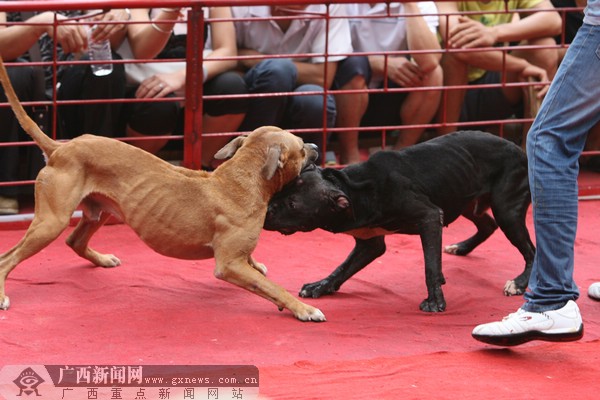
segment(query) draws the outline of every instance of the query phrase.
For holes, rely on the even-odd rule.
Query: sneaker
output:
[[[583,325],[578,306],[574,301],[570,300],[562,309],[543,312],[529,312],[522,309],[505,317],[502,321],[479,325],[473,330],[472,335],[475,339],[485,343],[501,346],[514,346],[534,340],[539,340],[557,342],[563,342],[579,340],[583,335]]]
[[[600,282],[596,282],[592,284],[591,284],[588,289],[588,296],[593,299],[596,300],[600,300]]]
[[[19,210],[19,205],[17,199],[13,198],[6,197],[0,196],[0,215],[13,215],[18,214]]]

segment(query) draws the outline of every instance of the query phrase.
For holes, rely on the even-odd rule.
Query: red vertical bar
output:
[[[183,157],[183,165],[188,168],[193,169],[201,169],[201,164],[202,127],[203,111],[202,103],[203,89],[203,74],[202,70],[204,41],[204,18],[202,6],[193,6],[188,13],[187,31],[186,66],[186,86],[184,120]]]
[[[324,69],[323,100],[323,119],[322,124],[323,128],[322,133],[322,143],[323,145],[321,151],[321,166],[325,166],[327,149],[327,144],[328,128],[327,123],[328,119],[327,112],[327,102],[329,93],[329,89],[327,77],[328,77],[329,47],[329,38],[330,20],[329,16],[331,4],[328,4],[326,8],[325,17],[325,40]]]

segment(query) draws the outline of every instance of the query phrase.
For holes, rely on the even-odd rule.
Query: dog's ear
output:
[[[282,153],[282,149],[280,145],[273,145],[268,148],[267,154],[264,165],[262,171],[263,176],[266,180],[270,180],[274,175],[277,169],[283,167]]]
[[[349,200],[346,196],[342,195],[338,195],[335,199],[335,205],[337,209],[337,210],[344,211],[350,208],[351,205]]]
[[[214,156],[215,159],[226,159],[232,157],[236,152],[240,148],[244,142],[247,136],[241,135],[232,140],[217,152]]]

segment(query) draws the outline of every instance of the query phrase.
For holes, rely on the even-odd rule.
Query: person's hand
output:
[[[177,71],[173,73],[157,74],[143,81],[137,89],[135,94],[136,98],[161,98],[184,87],[185,83],[185,73]]]
[[[423,80],[423,75],[419,66],[404,57],[390,57],[388,60],[388,77],[393,81],[402,87],[417,87],[422,86]]]
[[[83,25],[78,25],[62,24],[59,22],[55,30],[53,25],[54,19],[54,13],[49,13],[49,20],[47,21],[49,25],[46,31],[53,40],[60,45],[65,53],[76,53],[84,51],[87,47],[87,36],[86,27]],[[56,17],[59,21],[67,19],[64,15],[56,14]]]
[[[91,26],[95,26],[91,35],[91,39],[96,42],[100,42],[109,38],[113,35],[124,30],[126,25],[122,23],[108,24],[101,23],[95,24],[95,23]],[[128,21],[130,16],[125,9],[117,9],[115,10],[111,10],[105,13],[90,18],[90,21],[95,22]]]
[[[452,48],[467,48],[490,47],[496,43],[497,39],[496,34],[494,29],[486,26],[479,22],[463,16],[458,16],[458,23],[450,29],[449,34],[448,45]]]
[[[264,60],[261,58],[251,59],[253,58],[243,58],[238,61],[238,66],[240,71],[244,72],[250,69]],[[253,49],[238,49],[238,55],[241,56],[254,56],[252,55],[262,56],[261,53]]]
[[[529,64],[520,72],[520,79],[523,81],[528,81],[541,82],[533,86],[534,90],[538,92],[536,96],[539,99],[543,98],[549,89],[549,85],[546,83],[549,79],[546,70],[531,64]]]

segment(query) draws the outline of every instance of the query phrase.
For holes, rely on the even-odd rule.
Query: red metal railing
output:
[[[204,25],[203,8],[213,6],[235,6],[301,4],[314,4],[314,1],[292,0],[267,0],[257,1],[235,0],[226,1],[218,0],[187,1],[165,0],[110,0],[100,1],[78,0],[50,0],[46,1],[0,1],[0,11],[37,11],[126,8],[190,7],[187,20],[188,26],[188,36],[185,98],[172,98],[165,101],[185,101],[185,123],[183,135],[152,136],[147,138],[118,138],[122,140],[153,140],[159,138],[183,140],[183,166],[195,169],[200,168],[201,162],[203,98],[202,86],[201,66],[203,61]],[[495,125],[499,127],[501,135],[506,124],[531,122],[531,118],[509,119],[454,123],[447,123],[443,117],[442,121],[419,125],[407,125],[363,127],[357,129],[362,132],[383,131],[380,145],[385,146],[386,137],[384,132],[394,130],[401,131],[412,128],[421,128],[434,129],[444,126],[470,126]],[[533,84],[528,82],[516,83],[502,82],[494,85],[438,87],[368,89],[371,91],[396,91],[400,92],[438,90],[442,90],[442,108],[446,105],[445,94],[449,90],[506,86],[525,87]],[[55,94],[50,102],[31,102],[24,105],[52,105],[55,118],[57,107],[74,103],[68,100],[58,101]],[[324,97],[329,94],[353,94],[361,91],[344,90],[332,90],[325,88],[324,92],[317,92]],[[329,132],[342,134],[349,128],[327,128],[325,121],[324,128],[317,130],[323,133],[324,139]],[[79,101],[78,103],[95,103],[119,101],[123,102],[138,101],[129,99]],[[30,181],[0,182],[0,186],[32,184],[31,180]],[[316,93],[278,93],[261,95],[270,96],[307,95]],[[33,144],[25,142],[0,143],[0,146],[27,146]],[[218,132],[204,136],[230,136],[239,134],[239,132]],[[151,60],[114,60],[113,63],[143,63]],[[415,51],[392,51],[384,53],[388,55],[414,54]],[[575,8],[559,9],[564,22],[567,12],[579,10]],[[327,11],[324,15],[314,15],[310,17],[325,19],[327,22],[332,18]],[[292,131],[299,135],[316,131],[309,129],[300,129]],[[306,57],[312,54],[297,54],[295,55],[281,55],[278,57]],[[362,2],[356,1],[334,0],[327,4]],[[443,48],[439,50],[432,50],[423,52],[451,52],[456,50]],[[553,47],[565,48],[563,23],[562,42]],[[51,64],[55,70],[64,63],[54,60]],[[600,185],[597,190],[588,188],[586,194],[594,194],[600,192]],[[535,48],[535,46],[512,46],[510,50],[522,48]],[[585,155],[598,155],[600,151],[585,152]],[[496,47],[492,50],[508,51],[508,48]],[[483,51],[492,49],[472,49],[466,51]],[[442,18],[448,18],[449,14],[437,14]],[[358,53],[363,55],[382,54],[383,53]],[[33,63],[33,65],[49,65],[46,63]],[[56,136],[56,125],[51,133]],[[91,63],[88,61],[76,61],[80,63]],[[263,58],[271,58],[279,56],[266,56]],[[324,110],[323,121],[327,118]],[[74,20],[70,23],[83,23]],[[235,94],[226,97],[236,98]],[[244,59],[240,55],[235,59]],[[166,100],[145,100],[149,101],[164,101]],[[324,57],[329,56],[326,50]]]

